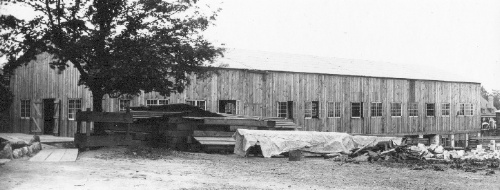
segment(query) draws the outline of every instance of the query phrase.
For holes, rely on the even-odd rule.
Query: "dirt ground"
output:
[[[27,158],[14,160],[0,166],[0,189],[151,189],[476,189],[500,189],[500,171],[496,170],[493,175],[486,175],[487,170],[478,170],[474,173],[443,166],[444,171],[436,171],[432,169],[415,170],[410,166],[364,162],[356,163],[346,163],[318,157],[307,157],[300,161],[289,161],[285,158],[240,157],[233,154],[222,155],[218,154],[192,153],[172,151],[162,151],[149,154],[144,150],[116,147],[118,148],[104,148],[81,152],[76,162],[61,162],[57,163],[39,162],[29,162]]]

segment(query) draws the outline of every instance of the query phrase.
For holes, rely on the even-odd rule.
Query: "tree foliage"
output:
[[[490,94],[482,85],[480,91],[482,97],[487,100],[488,100],[488,97]]]
[[[87,86],[94,96],[94,111],[101,111],[101,98],[106,94],[115,97],[125,94],[138,94],[142,90],[146,92],[155,91],[167,96],[171,93],[182,92],[189,83],[189,74],[204,74],[217,57],[222,55],[224,49],[215,46],[204,38],[201,33],[211,25],[220,10],[213,10],[205,13],[196,0],[163,1],[159,0],[138,0],[134,1],[120,0],[76,0],[72,1],[54,0],[7,0],[6,3],[22,3],[31,7],[39,13],[36,17],[30,20],[23,20],[11,15],[1,15],[0,20],[0,53],[8,56],[8,62],[4,68],[7,73],[33,59],[42,52],[48,52],[54,56],[50,63],[51,67],[63,70],[71,64],[80,72],[79,84]]]
[[[12,103],[13,99],[13,95],[9,89],[8,86],[9,85],[8,82],[3,75],[1,71],[0,73],[0,112],[2,112],[10,108],[10,106]]]
[[[492,94],[493,98],[493,106],[498,110],[500,110],[500,90],[492,90],[491,96]]]
[[[488,100],[488,97],[491,96],[493,97],[493,106],[498,110],[500,110],[500,90],[497,90],[493,89],[491,93],[486,90],[482,85],[481,87],[481,96],[487,100]]]

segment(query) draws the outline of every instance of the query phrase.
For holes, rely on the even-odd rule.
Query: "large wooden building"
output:
[[[192,84],[182,93],[164,97],[156,93],[144,93],[138,96],[126,96],[119,98],[103,98],[104,110],[110,112],[124,111],[127,106],[141,106],[178,103],[186,103],[198,106],[210,111],[245,115],[269,117],[285,117],[293,119],[303,130],[316,131],[345,132],[356,134],[398,135],[435,134],[462,134],[475,132],[480,129],[480,84],[449,75],[430,68],[421,68],[409,65],[404,66],[364,61],[262,52],[256,51],[229,50],[217,63],[222,65],[219,73],[202,80],[193,76]],[[15,70],[15,74],[11,78],[11,89],[15,95],[15,100],[12,105],[11,116],[13,132],[54,134],[62,136],[74,136],[76,125],[74,120],[76,110],[92,108],[92,97],[88,89],[77,85],[79,77],[77,70],[71,67],[61,72],[51,69],[48,64],[52,56],[42,53],[37,60]]]

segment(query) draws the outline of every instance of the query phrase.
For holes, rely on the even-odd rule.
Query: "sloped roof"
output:
[[[386,78],[409,79],[430,80],[460,82],[466,82],[479,83],[479,82],[432,68],[415,65],[405,64],[405,65],[382,62],[376,62],[361,60],[357,60],[316,56],[281,53],[274,53],[262,51],[233,49],[228,49],[225,53],[224,57],[215,62],[226,65],[230,68],[269,71],[278,71],[308,73],[329,74],[354,76],[377,77]]]
[[[494,112],[497,112],[497,109],[490,104],[489,105],[488,100],[484,99],[486,98],[481,97],[480,103],[481,111],[481,115],[485,116],[489,115],[490,116],[495,116],[496,113]]]

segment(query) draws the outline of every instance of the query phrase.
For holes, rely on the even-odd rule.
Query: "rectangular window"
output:
[[[159,105],[165,105],[169,104],[169,100],[167,99],[159,99],[158,102]]]
[[[335,102],[335,113],[334,117],[339,118],[341,117],[341,112],[342,108],[341,106],[341,102]]]
[[[198,107],[203,110],[206,110],[206,101],[204,100],[186,100],[186,104],[187,104]]]
[[[30,112],[31,114],[30,107],[30,100],[21,100],[21,118],[24,119],[29,119],[30,117]]]
[[[473,104],[467,104],[465,108],[465,115],[468,116],[472,116],[473,114]]]
[[[339,102],[327,102],[327,117],[330,118],[340,118],[341,114],[341,103]]]
[[[240,102],[241,101],[235,100],[219,100],[219,113],[234,114],[240,114],[241,107]]]
[[[82,107],[81,99],[69,99],[68,102],[68,119],[70,120],[74,120],[76,117],[76,113],[79,109],[80,111]]]
[[[341,103],[339,102],[327,102],[327,117],[330,118],[340,118],[341,112]]]
[[[441,115],[444,116],[450,116],[450,103],[442,103],[441,106]]]
[[[426,116],[430,117],[434,117],[435,115],[435,104],[433,103],[426,103]]]
[[[169,101],[167,100],[169,99],[149,99],[147,100],[146,101],[146,105],[148,106],[163,105],[167,105]]]
[[[305,118],[319,118],[319,101],[308,101],[310,102],[305,102]]]
[[[381,117],[382,115],[382,103],[378,102],[372,102],[371,105],[371,117]]]
[[[410,117],[418,117],[418,103],[409,103],[408,106],[408,113]]]
[[[286,118],[288,118],[288,103],[286,102],[278,102],[277,109],[277,117]]]
[[[363,103],[361,102],[352,102],[351,105],[351,117],[355,118],[359,118],[363,117]]]
[[[129,106],[130,108],[130,104],[131,100],[127,99],[119,99],[119,111],[126,111]]]
[[[401,103],[391,103],[391,116],[395,117],[399,117],[402,116],[402,107]]]
[[[459,107],[458,115],[471,116],[473,115],[473,104],[469,103],[461,103]]]

